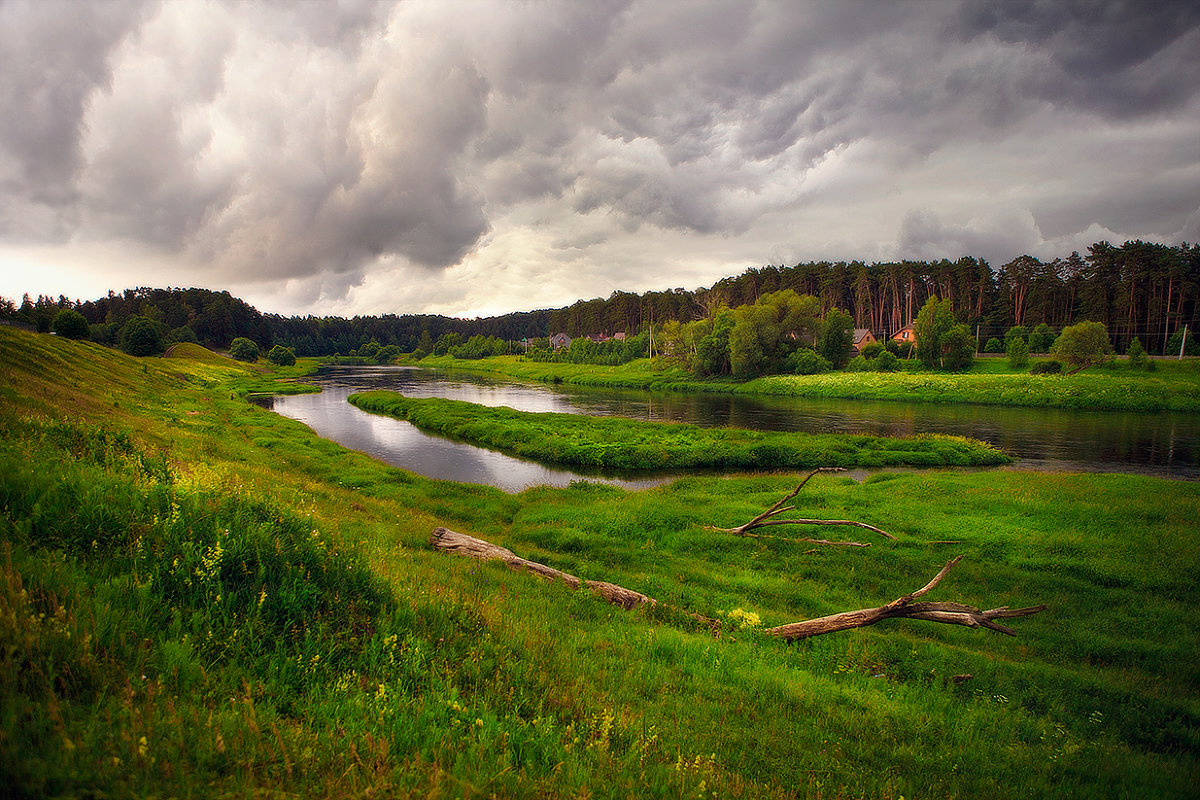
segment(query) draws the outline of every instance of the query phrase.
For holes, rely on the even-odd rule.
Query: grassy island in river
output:
[[[904,437],[757,431],[733,428],[703,428],[691,425],[549,412],[523,412],[504,407],[488,407],[457,400],[408,398],[394,392],[374,391],[351,395],[349,401],[363,410],[403,419],[424,430],[544,462],[565,465],[631,470],[726,469],[796,469],[825,466],[976,466],[1008,463],[1011,459],[987,443],[961,437],[929,434]]]
[[[245,396],[304,369],[251,366],[192,350],[173,358],[133,358],[97,345],[0,327],[0,766],[6,797],[640,797],[837,798],[1192,798],[1200,779],[1200,527],[1200,484],[1138,476],[947,470],[876,474],[859,484],[845,475],[817,475],[793,501],[801,517],[862,520],[899,537],[857,549],[738,537],[707,528],[742,524],[795,488],[797,474],[690,477],[637,493],[588,482],[519,493],[426,479],[323,440],[302,424],[246,402]],[[927,598],[985,607],[1050,605],[1042,614],[1013,622],[1018,637],[918,621],[895,621],[787,645],[761,633],[762,628],[886,602],[921,587],[955,554],[965,558]],[[635,589],[675,608],[724,621],[716,632],[665,608],[626,611],[523,573],[432,551],[428,535],[441,524],[573,574]]]

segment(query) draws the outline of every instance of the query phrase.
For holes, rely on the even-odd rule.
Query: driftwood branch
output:
[[[823,525],[854,526],[866,529],[879,534],[890,540],[896,540],[896,536],[869,524],[851,520],[793,519],[771,519],[777,515],[795,510],[795,506],[785,504],[798,495],[808,481],[819,472],[839,472],[845,469],[836,467],[816,468],[806,476],[793,491],[781,499],[766,511],[744,524],[733,528],[706,527],[710,530],[732,533],[739,536],[758,538],[788,538],[749,533],[750,531],[761,527],[781,525]],[[827,540],[805,539],[792,539],[787,540],[813,543],[848,546],[865,547],[870,545],[857,542],[831,542]]]
[[[1017,609],[999,608],[983,611],[975,607],[955,602],[913,602],[934,588],[959,561],[962,557],[958,556],[947,563],[934,578],[921,588],[879,607],[845,612],[768,629],[766,633],[789,641],[871,625],[886,619],[905,618],[972,627],[983,627],[1013,636],[1017,633],[994,620],[1028,616],[1046,609],[1046,605]]]
[[[521,558],[504,548],[468,535],[455,532],[443,527],[438,527],[431,533],[430,542],[439,551],[461,555],[481,560],[501,560],[512,570],[531,572],[553,581],[561,581],[573,589],[577,589],[585,585],[594,590],[607,602],[621,606],[627,610],[643,605],[655,605],[657,601],[643,594],[607,582],[585,580],[542,564]]]

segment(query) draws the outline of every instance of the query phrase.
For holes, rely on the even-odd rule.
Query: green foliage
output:
[[[874,370],[880,372],[896,372],[900,367],[899,359],[894,354],[889,351],[885,350],[878,355],[874,360]]]
[[[939,342],[942,353],[941,361],[943,368],[954,372],[967,370],[973,365],[976,343],[967,326],[962,324],[953,326],[942,335]]]
[[[713,318],[711,330],[697,341],[697,352],[693,362],[693,373],[700,377],[730,374],[731,369],[730,360],[730,333],[735,324],[733,313],[727,309],[720,309]]]
[[[949,301],[940,300],[936,297],[930,297],[918,313],[914,326],[917,357],[928,369],[940,365],[942,357],[942,338],[955,324]]]
[[[121,349],[128,354],[134,356],[151,356],[161,354],[165,348],[162,332],[159,325],[141,316],[134,316],[129,318],[122,330],[120,337]]]
[[[1144,369],[1150,361],[1138,337],[1134,337],[1131,341],[1126,352],[1130,366],[1135,369]]]
[[[1040,323],[1033,331],[1030,335],[1028,342],[1030,352],[1042,354],[1048,353],[1056,337],[1052,329],[1046,323]]]
[[[349,355],[356,356],[368,359],[375,359],[381,348],[380,342],[372,339],[355,350],[352,350]]]
[[[881,353],[885,352],[885,347],[883,343],[877,341],[873,341],[863,346],[860,351],[861,355],[868,359],[876,359]]]
[[[177,343],[198,343],[198,339],[190,327],[184,325],[171,330],[170,335],[171,340]]]
[[[229,353],[232,358],[240,361],[252,363],[257,361],[260,354],[259,349],[256,343],[249,339],[244,337],[239,337],[234,339],[230,346]]]
[[[1028,365],[1029,361],[1030,349],[1025,340],[1019,337],[1014,337],[1008,341],[1007,353],[1008,361],[1011,368],[1016,369],[1023,369]]]
[[[1170,336],[1165,347],[1164,354],[1170,356],[1179,356],[1182,348],[1183,355],[1192,356],[1200,355],[1200,341],[1195,330],[1180,327]]]
[[[997,337],[992,337],[987,340],[984,350],[986,353],[993,354],[998,354],[1006,352],[1004,344]]]
[[[800,375],[811,375],[829,372],[832,368],[830,362],[810,348],[799,348],[790,355],[787,360],[787,366],[792,373]]]
[[[1056,340],[1050,351],[1051,355],[1065,362],[1075,372],[1090,366],[1108,361],[1113,351],[1106,328],[1102,323],[1084,321],[1065,328]]]
[[[1022,339],[1028,346],[1030,334],[1028,328],[1023,325],[1018,325],[1012,327],[1007,330],[1004,336],[1006,351],[1008,346],[1016,339]]]
[[[400,356],[402,352],[399,346],[394,344],[390,344],[381,348],[376,355],[376,361],[380,364],[391,364],[396,358]]]
[[[53,322],[53,329],[58,335],[77,340],[88,338],[90,333],[87,321],[80,313],[72,309],[65,309],[55,316]]]
[[[295,354],[289,348],[276,344],[269,352],[267,356],[268,361],[278,366],[293,366],[296,362]]]
[[[820,341],[818,347],[818,352],[832,364],[835,369],[840,369],[848,363],[853,346],[853,319],[848,313],[836,308],[831,308],[822,320]]]
[[[1029,372],[1034,375],[1045,374],[1057,374],[1062,372],[1062,363],[1056,360],[1037,361],[1030,369]]]

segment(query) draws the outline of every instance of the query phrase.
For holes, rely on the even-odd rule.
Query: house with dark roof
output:
[[[855,328],[853,331],[853,348],[854,352],[860,352],[865,345],[876,342],[877,340],[869,329],[861,328]]]

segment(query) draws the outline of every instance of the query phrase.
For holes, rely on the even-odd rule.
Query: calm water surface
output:
[[[526,411],[550,411],[596,415],[618,415],[637,419],[768,430],[904,435],[929,432],[968,436],[989,442],[1020,458],[1016,468],[1082,471],[1130,472],[1200,480],[1200,415],[1091,412],[935,404],[689,394],[675,395],[571,389],[506,381],[468,373],[449,373],[402,367],[329,367],[322,367],[310,381],[324,387],[321,394],[274,397],[273,410],[307,424],[320,435],[389,463],[430,477],[497,486],[509,492],[540,484],[562,486],[584,477],[638,489],[663,481],[663,476],[646,478],[558,469],[422,433],[408,423],[362,412],[345,401],[349,393],[382,388],[413,397],[441,397]]]

